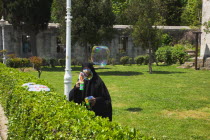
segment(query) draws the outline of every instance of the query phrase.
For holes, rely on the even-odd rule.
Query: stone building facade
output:
[[[201,31],[202,31],[201,38],[202,42],[201,40],[201,47],[200,52],[199,63],[200,67],[204,67],[208,69],[210,69],[210,33],[206,33],[205,30],[204,32],[205,26],[202,26]],[[202,11],[202,24],[204,24],[206,22],[210,21],[210,0],[203,0]]]
[[[210,57],[210,34],[208,34],[204,31],[205,27],[203,25],[202,27],[201,31],[202,29],[201,40],[202,38],[201,47],[201,51],[200,56],[203,57]],[[210,0],[203,0],[202,15],[202,23],[204,23],[210,21]]]
[[[30,36],[20,31],[18,31],[14,30],[13,26],[7,22],[4,28],[4,29],[5,50],[7,50],[7,54],[14,54],[18,57],[27,58],[33,56],[31,49],[30,40]],[[36,38],[37,56],[39,56],[45,58],[56,58],[57,56],[57,49],[56,51],[57,43],[57,32],[58,24],[49,24],[48,29],[37,34]],[[2,39],[2,30],[0,30],[0,50],[3,50]]]
[[[110,57],[115,59],[119,62],[120,57],[125,55],[134,58],[139,55],[143,55],[147,53],[147,51],[143,50],[141,46],[136,46],[133,42],[130,30],[132,26],[126,25],[116,25],[112,27],[116,30],[114,37],[111,41],[102,43],[101,45],[109,47],[110,51]],[[37,56],[44,58],[65,58],[65,45],[59,44],[57,38],[58,24],[54,24],[50,23],[48,29],[37,34],[36,39]],[[5,49],[7,50],[7,54],[14,54],[18,57],[29,57],[33,56],[30,46],[30,36],[21,32],[15,31],[11,25],[7,23],[5,27]],[[173,37],[175,41],[174,43],[178,43],[178,41],[183,40],[188,40],[189,43],[194,44],[195,39],[191,29],[186,26],[159,26],[159,28]],[[81,62],[84,60],[85,52],[84,47],[77,44],[74,44],[71,49],[72,55],[72,59],[75,59]],[[4,49],[3,48],[2,43],[2,34],[0,30],[0,50]]]

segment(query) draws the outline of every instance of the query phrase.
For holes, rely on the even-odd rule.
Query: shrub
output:
[[[133,58],[129,58],[128,62],[131,66],[133,63]]]
[[[144,65],[148,65],[149,61],[149,55],[145,55],[144,58]]]
[[[58,62],[60,66],[65,67],[65,59],[58,59]]]
[[[44,58],[42,58],[42,66],[50,66],[49,61],[48,63],[48,59]]]
[[[21,71],[25,71],[23,70],[30,65],[30,63],[29,59],[25,58],[21,58],[20,61],[20,66],[19,67]]]
[[[133,128],[123,127],[119,123],[110,122],[106,119],[100,117],[96,117],[92,111],[88,111],[84,106],[76,105],[75,103],[67,101],[64,95],[53,92],[32,92],[28,91],[20,85],[30,82],[34,82],[38,84],[42,84],[50,87],[50,85],[44,81],[32,76],[29,74],[20,72],[11,68],[7,68],[2,64],[0,64],[0,92],[1,96],[0,100],[6,112],[6,114],[9,120],[8,129],[9,127],[8,139],[18,139],[22,140],[27,139],[47,139],[45,140],[54,139],[63,139],[67,140],[78,139],[114,139],[118,140],[125,139],[130,139],[134,140],[141,139],[154,139],[145,136],[140,133],[140,131]]]
[[[122,56],[120,59],[121,64],[125,65],[126,64],[127,64],[129,60],[129,56]]]
[[[162,33],[161,40],[162,46],[170,45],[173,40],[173,39],[169,34],[165,33],[163,35]]]
[[[50,58],[49,61],[50,67],[53,68],[56,66],[56,59],[52,58]]]
[[[30,63],[28,59],[26,58],[9,58],[11,59],[7,59],[6,64],[8,66],[14,68],[23,68],[29,66]]]
[[[73,66],[76,67],[74,66],[79,64],[79,62],[74,58],[72,59],[71,60],[71,65],[75,65]]]
[[[7,57],[12,59],[17,57],[16,56],[15,54],[14,54],[8,54]]]
[[[14,59],[7,59],[6,61],[6,65],[9,67],[15,68],[15,64],[16,66]]]
[[[188,56],[186,52],[185,51],[185,46],[181,45],[182,44],[178,44],[174,46],[172,50],[172,54],[173,62],[179,62],[179,64],[183,64],[188,57],[186,56]]]
[[[144,56],[142,55],[135,57],[134,60],[137,65],[142,65],[144,61]]]
[[[30,62],[33,64],[33,68],[38,71],[38,77],[40,78],[42,70],[41,72],[42,60],[42,58],[35,56],[33,56],[29,58]]]
[[[111,65],[115,65],[116,63],[116,59],[115,58],[111,58],[111,56],[108,60],[108,64]]]
[[[164,62],[169,65],[173,63],[172,58],[172,47],[170,46],[165,46],[158,48],[158,49],[155,54],[156,54],[156,57],[157,61],[162,62]]]

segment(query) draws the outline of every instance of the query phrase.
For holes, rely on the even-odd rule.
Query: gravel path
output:
[[[2,107],[0,103],[0,140],[7,140],[7,127],[8,121],[6,116],[5,116],[3,107]]]

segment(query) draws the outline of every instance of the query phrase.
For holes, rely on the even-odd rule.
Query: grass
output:
[[[103,80],[108,88],[112,98],[113,112],[113,121],[118,122],[125,126],[134,127],[141,130],[144,134],[155,137],[159,139],[182,140],[210,140],[210,71],[203,71],[201,70],[197,71],[193,69],[179,69],[175,66],[153,66],[153,74],[148,74],[148,66],[135,66],[137,65],[127,66],[117,65],[115,66],[107,66],[104,68],[98,68],[96,70]],[[58,67],[54,68],[43,68],[41,78],[46,80],[55,88],[56,92],[63,94],[64,68]],[[72,84],[74,85],[78,77],[78,73],[81,68],[79,67],[72,67]],[[38,73],[34,71],[29,72],[37,77]]]

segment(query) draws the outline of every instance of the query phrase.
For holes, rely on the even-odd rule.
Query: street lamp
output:
[[[6,23],[4,22],[6,22],[3,17],[3,15],[0,21],[0,25],[2,28],[2,38],[3,52],[3,64],[6,64],[5,49],[5,45],[4,36],[4,27]]]
[[[67,13],[66,20],[66,63],[65,67],[64,84],[64,96],[65,94],[68,100],[68,95],[71,89],[72,78],[71,73],[71,18],[72,20],[71,11],[71,0],[66,0],[66,9]]]
[[[199,37],[198,39],[199,34],[203,33],[199,31],[195,31],[192,33],[196,35],[195,40],[196,38],[196,44],[195,57],[195,70],[198,70],[197,64],[198,50],[198,45]]]

